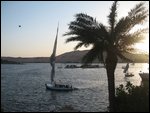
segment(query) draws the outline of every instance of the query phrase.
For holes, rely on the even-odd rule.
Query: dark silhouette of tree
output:
[[[147,31],[147,29],[140,29],[136,31],[132,32],[131,31],[136,25],[141,24],[145,21],[148,15],[148,11],[144,5],[144,3],[142,2],[138,4],[131,10],[130,11],[126,17],[122,17],[119,21],[116,20],[117,16],[117,1],[115,1],[112,5],[111,10],[110,8],[110,13],[108,16],[108,20],[109,26],[105,26],[104,24],[100,23],[97,22],[97,20],[90,16],[86,14],[80,13],[75,15],[75,21],[70,22],[69,27],[69,32],[65,33],[64,36],[68,35],[71,37],[67,38],[66,42],[76,41],[80,42],[75,46],[75,50],[81,47],[82,46],[89,47],[87,46],[92,45],[92,47],[89,51],[83,58],[83,62],[86,63],[92,63],[93,60],[97,58],[101,61],[103,62],[106,67],[108,81],[109,101],[109,111],[114,111],[114,107],[115,89],[115,82],[114,74],[116,67],[118,59],[118,57],[131,61],[122,54],[132,51],[132,48],[129,46],[143,40],[143,32]],[[107,55],[105,59],[104,59],[103,55],[104,51]]]

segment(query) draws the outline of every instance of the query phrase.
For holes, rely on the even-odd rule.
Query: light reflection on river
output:
[[[85,69],[78,68],[76,69],[67,69],[63,68],[68,64],[56,64],[56,81],[60,80],[64,83],[69,82],[74,86],[80,89],[75,91],[69,92],[53,92],[45,90],[45,83],[50,81],[50,64],[46,63],[27,63],[29,64],[19,65],[11,64],[13,65],[3,64],[1,66],[1,100],[2,108],[7,112],[13,111],[15,112],[19,111],[19,112],[23,111],[46,112],[54,110],[58,110],[64,106],[69,105],[76,109],[80,111],[98,112],[99,111],[107,111],[108,101],[107,77],[105,68]],[[148,64],[138,63],[134,65],[130,64],[129,72],[133,72],[136,76],[125,78],[122,67],[127,64],[121,63],[117,65],[115,73],[115,81],[116,87],[122,84],[126,84],[127,81],[131,81],[135,85],[140,85],[141,79],[138,74],[140,71],[144,71],[148,69]],[[76,64],[79,65],[81,64]]]

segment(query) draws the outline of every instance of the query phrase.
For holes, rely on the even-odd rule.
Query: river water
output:
[[[50,64],[46,63],[28,63],[23,65],[11,64],[1,64],[1,107],[3,111],[10,112],[47,112],[55,110],[56,111],[60,111],[58,110],[65,106],[70,106],[79,111],[84,112],[96,112],[107,111],[108,104],[108,90],[107,77],[105,68],[81,69],[82,68],[68,69],[63,68],[68,64],[56,64],[56,73],[55,80],[58,82],[67,83],[71,83],[75,87],[80,89],[70,92],[65,92],[47,91],[44,84],[50,82],[50,74],[51,68]],[[128,80],[135,85],[141,85],[141,79],[138,73],[141,71],[146,71],[149,65],[145,63],[139,63],[133,64],[135,65],[130,64],[129,72],[133,72],[135,76],[131,77],[124,77],[122,66],[127,65],[124,63],[118,63],[115,73],[115,83],[117,88],[121,84],[125,85]],[[80,65],[79,63],[75,65]]]

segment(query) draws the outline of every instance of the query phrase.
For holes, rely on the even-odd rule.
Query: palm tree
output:
[[[117,1],[115,1],[112,5],[110,13],[108,17],[109,26],[106,26],[101,23],[98,23],[97,20],[87,14],[81,13],[75,15],[76,18],[75,21],[70,22],[69,27],[69,32],[65,33],[64,36],[68,35],[71,37],[67,38],[66,42],[76,41],[80,42],[75,46],[75,50],[81,47],[82,46],[89,47],[87,46],[92,45],[92,48],[88,52],[83,58],[83,62],[86,63],[92,63],[93,60],[97,58],[105,64],[106,68],[107,75],[108,81],[109,101],[109,105],[110,111],[114,111],[115,87],[115,82],[114,74],[117,63],[119,57],[123,59],[130,60],[124,56],[124,53],[129,53],[132,49],[130,46],[144,39],[142,34],[147,30],[145,29],[140,29],[136,31],[132,32],[131,33],[132,28],[136,25],[141,24],[145,21],[148,15],[148,11],[145,6],[144,8],[144,3],[142,2],[138,4],[131,10],[130,11],[126,17],[122,17],[117,23],[116,16],[117,18]],[[104,52],[107,54],[105,59],[104,56]]]

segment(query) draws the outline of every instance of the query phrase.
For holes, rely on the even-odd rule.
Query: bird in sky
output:
[[[20,27],[21,27],[21,25],[17,25]]]

